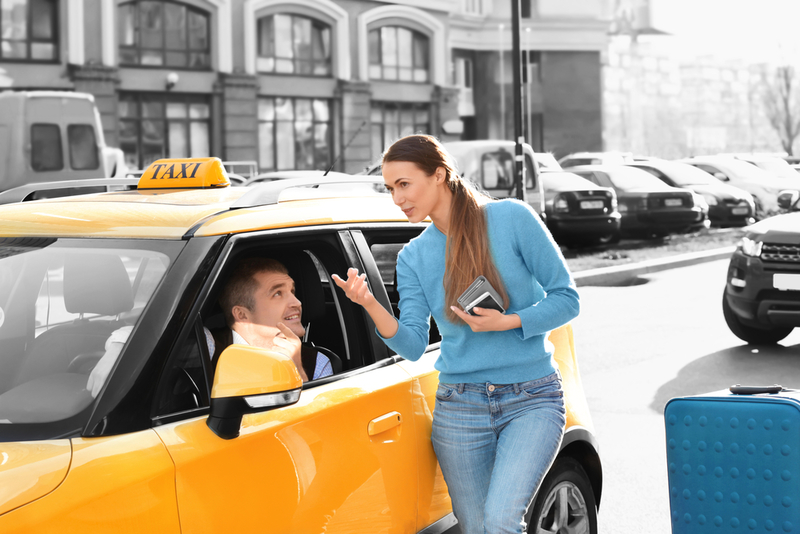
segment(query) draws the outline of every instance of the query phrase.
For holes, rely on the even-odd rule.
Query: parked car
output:
[[[252,187],[230,187],[219,159],[159,160],[144,172],[135,190],[17,203],[0,207],[0,533],[141,531],[164,533],[225,532],[442,532],[455,523],[448,493],[429,438],[439,373],[432,367],[441,349],[438,328],[431,324],[430,344],[422,358],[413,363],[391,353],[365,315],[330,279],[354,266],[364,273],[377,300],[396,313],[399,300],[394,278],[397,252],[431,223],[410,224],[387,194],[353,197],[345,191],[322,188],[339,184],[342,178],[314,172]],[[343,366],[340,373],[303,384],[292,361],[280,353],[232,344],[213,362],[205,333],[227,325],[218,300],[230,272],[242,258],[264,255],[284,261],[295,281],[309,341],[337,355]],[[567,427],[558,456],[545,477],[527,518],[532,531],[597,531],[596,513],[602,490],[602,467],[578,368],[570,324],[548,335],[563,379]],[[347,176],[346,181],[372,185],[376,178]]]
[[[498,198],[514,197],[516,193],[514,160],[515,156],[515,145],[514,141],[498,140],[472,140],[443,143],[445,147],[455,159],[459,174],[493,197]],[[524,163],[526,179],[526,185],[524,191],[525,199],[542,218],[546,220],[544,192],[535,162],[533,149],[529,144],[523,144]]]
[[[617,198],[613,188],[602,187],[571,172],[559,171],[542,171],[540,176],[544,189],[547,226],[558,243],[570,246],[615,243],[619,241],[621,216],[617,208]]]
[[[638,161],[628,165],[647,171],[670,186],[689,189],[702,196],[709,206],[709,218],[712,225],[724,227],[735,226],[743,226],[754,223],[755,207],[752,195],[743,190],[723,183],[706,172],[698,168],[688,164],[656,159],[650,159],[646,161]]]
[[[797,173],[787,161],[780,157],[760,154],[735,154],[734,157],[747,162],[763,170],[780,178],[787,179],[787,187],[797,186],[797,183],[800,178]]]
[[[592,165],[565,169],[587,179],[602,187],[610,187],[615,190],[618,201],[618,209],[621,215],[621,229],[623,236],[627,235],[641,237],[661,237],[673,232],[699,229],[708,226],[707,214],[696,200],[692,191],[669,186],[646,171],[626,165]]]
[[[710,174],[725,183],[746,191],[754,197],[755,215],[756,220],[778,213],[780,209],[777,202],[777,197],[780,192],[794,187],[790,186],[787,188],[786,180],[782,180],[751,164],[730,156],[697,156],[677,161],[690,164]],[[796,187],[800,189],[800,182]]]
[[[633,162],[635,156],[630,152],[576,152],[560,158],[558,162],[562,168],[566,168],[584,165],[620,165]]]
[[[791,212],[761,221],[749,227],[730,260],[722,305],[724,319],[733,334],[750,344],[775,344],[789,335],[793,329],[800,326],[800,194],[796,191],[786,191],[779,196],[780,206]]]

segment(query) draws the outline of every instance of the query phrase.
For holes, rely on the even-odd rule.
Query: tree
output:
[[[778,134],[784,151],[789,155],[793,155],[793,147],[795,139],[800,135],[800,80],[794,66],[781,66],[776,68],[771,73],[766,67],[762,73],[762,99],[769,122]]]

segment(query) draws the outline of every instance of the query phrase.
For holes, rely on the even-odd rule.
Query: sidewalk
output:
[[[604,286],[624,285],[638,276],[674,268],[684,267],[706,262],[729,258],[737,247],[731,246],[707,251],[683,254],[630,264],[578,271],[573,273],[573,277],[577,286],[599,285]]]

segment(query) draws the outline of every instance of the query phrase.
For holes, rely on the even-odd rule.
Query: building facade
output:
[[[157,158],[217,155],[227,161],[257,161],[260,171],[325,168],[336,161],[335,169],[355,173],[376,160],[389,142],[408,133],[426,132],[447,140],[464,138],[513,137],[510,53],[510,3],[503,0],[290,0],[3,0],[0,10],[0,87],[13,90],[69,90],[93,93],[100,111],[107,144],[123,148],[129,167],[142,168]],[[601,57],[607,38],[606,0],[523,0],[523,43],[525,63],[526,136],[537,149],[558,152],[599,149],[602,143]]]

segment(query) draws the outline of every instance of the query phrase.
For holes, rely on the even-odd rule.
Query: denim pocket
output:
[[[452,387],[448,385],[439,383],[435,396],[437,400],[445,401],[450,399],[452,397],[456,390]]]
[[[534,385],[520,390],[525,397],[532,398],[546,399],[549,398],[563,398],[563,392],[558,381],[554,381],[541,384]]]

